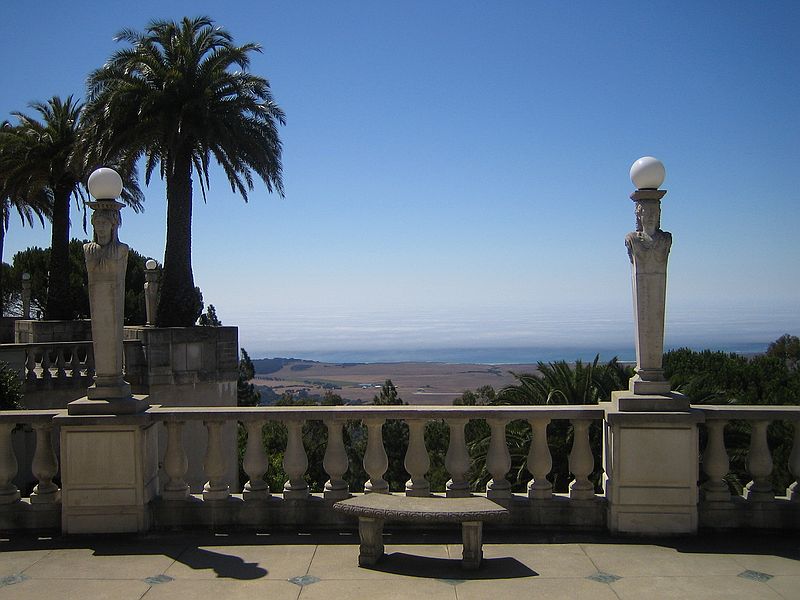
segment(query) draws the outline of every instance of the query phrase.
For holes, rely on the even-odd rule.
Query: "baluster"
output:
[[[203,495],[203,500],[226,500],[229,496],[229,486],[225,480],[225,464],[222,449],[221,431],[224,421],[205,421],[205,425],[208,431],[207,446],[204,464],[205,473],[208,480],[204,486]]]
[[[59,488],[52,480],[58,471],[58,464],[52,441],[52,421],[32,424],[36,434],[36,445],[32,465],[32,472],[38,481],[30,497],[31,503],[54,503],[60,500]]]
[[[424,441],[425,421],[418,419],[408,419],[407,423],[409,427],[409,443],[405,457],[404,466],[410,477],[405,486],[407,496],[430,496],[430,484],[425,475],[430,467],[430,460]]]
[[[86,374],[90,381],[95,375],[95,368],[94,351],[93,344],[88,344],[86,347]]]
[[[296,420],[286,422],[288,437],[286,450],[284,455],[283,466],[288,478],[284,485],[284,499],[306,499],[309,493],[308,485],[304,478],[308,466],[308,462],[302,439],[302,421]]]
[[[511,498],[511,486],[509,481],[505,478],[511,467],[511,460],[506,440],[506,429],[507,419],[487,419],[491,429],[491,437],[486,459],[487,469],[492,476],[487,485],[486,494],[488,498]]]
[[[63,381],[66,377],[65,362],[65,347],[60,347],[56,349],[56,379]]]
[[[389,493],[388,483],[382,478],[388,468],[388,457],[385,450],[382,438],[382,430],[384,419],[380,418],[370,418],[362,420],[368,429],[368,438],[363,463],[364,468],[370,479],[364,484],[364,493]]]
[[[164,500],[183,500],[189,497],[189,486],[185,480],[188,467],[188,459],[183,444],[182,432],[184,423],[180,421],[166,421],[165,426],[167,430],[167,443],[164,461],[164,469],[168,479],[162,494]]]
[[[52,375],[50,370],[51,364],[50,353],[50,349],[47,347],[42,347],[42,357],[41,364],[42,380],[48,381],[52,379]]]
[[[264,445],[262,435],[266,420],[246,421],[244,425],[247,431],[247,444],[243,459],[243,468],[249,477],[248,482],[244,485],[243,494],[243,500],[266,499],[270,497],[269,485],[263,478],[269,466],[268,457]]]
[[[26,350],[25,369],[26,375],[26,380],[29,382],[34,382],[37,380],[36,369],[36,347],[28,347]]]
[[[787,496],[791,501],[800,503],[800,421],[793,421],[794,434],[792,451],[789,458],[789,470],[796,479],[787,489]]]
[[[770,421],[762,420],[752,421],[752,428],[749,452],[746,462],[746,467],[753,480],[745,486],[744,497],[749,500],[756,502],[772,501],[774,497],[770,476],[772,472],[773,464],[767,441],[767,429]]]
[[[594,467],[594,462],[589,441],[589,432],[590,420],[572,420],[573,430],[573,445],[569,457],[569,468],[575,478],[569,486],[569,494],[571,499],[576,500],[594,499],[594,486],[588,478]]]
[[[331,500],[341,500],[350,496],[349,487],[343,476],[348,469],[349,464],[342,433],[343,421],[334,419],[324,421],[328,432],[328,440],[323,460],[323,466],[329,478],[324,487],[324,498]]]
[[[12,443],[12,432],[15,427],[16,423],[0,423],[0,505],[13,503],[20,500],[20,493],[17,487],[14,485],[13,480],[17,473],[18,466]]]
[[[528,469],[533,476],[527,487],[528,491],[528,497],[534,499],[552,499],[552,484],[546,477],[552,469],[552,460],[547,437],[547,427],[550,422],[549,418],[529,419],[532,438],[527,460]]]
[[[464,418],[447,419],[450,434],[448,447],[445,459],[445,466],[451,477],[446,484],[446,497],[470,497],[469,483],[465,477],[470,465],[470,459],[465,440],[464,428],[469,420]]]
[[[73,380],[73,384],[76,385],[81,375],[80,360],[78,354],[78,346],[74,344],[71,348],[71,358],[69,362],[70,376]]]
[[[730,490],[724,478],[729,472],[729,459],[724,442],[724,431],[727,421],[723,420],[710,420],[705,423],[709,438],[702,459],[702,469],[708,476],[708,480],[702,485],[701,490],[703,498],[706,502],[731,502]]]

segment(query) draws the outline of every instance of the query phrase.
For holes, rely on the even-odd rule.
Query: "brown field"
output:
[[[338,364],[298,361],[284,366],[281,370],[267,375],[257,373],[252,383],[273,388],[276,393],[297,392],[304,389],[310,394],[324,394],[326,383],[341,387],[333,391],[346,399],[362,402],[371,402],[386,379],[391,379],[403,400],[413,405],[449,405],[466,390],[472,390],[485,385],[491,385],[496,391],[516,381],[510,372],[526,373],[536,371],[536,365],[494,365],[427,363],[411,363]]]

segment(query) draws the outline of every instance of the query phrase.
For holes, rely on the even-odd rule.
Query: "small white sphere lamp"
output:
[[[111,200],[120,196],[123,186],[121,177],[115,170],[107,167],[102,167],[95,170],[89,177],[87,184],[90,193],[96,200]]]
[[[157,267],[157,261],[153,259],[148,259],[145,264],[145,268],[148,270],[155,270]]]
[[[635,161],[631,167],[630,172],[630,177],[637,189],[658,189],[665,179],[665,169],[663,163],[654,157],[646,156]]]

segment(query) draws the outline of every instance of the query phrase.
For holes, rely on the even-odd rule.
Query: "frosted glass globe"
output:
[[[146,261],[145,265],[146,269],[150,270],[154,270],[157,266],[157,262],[154,259],[150,259]]]
[[[635,161],[631,167],[630,172],[630,177],[635,186],[639,189],[658,189],[665,179],[665,169],[663,163],[654,157],[646,156]]]
[[[89,177],[87,184],[91,195],[98,200],[109,200],[119,197],[122,191],[122,181],[120,175],[113,169],[105,167],[101,167],[93,172]]]

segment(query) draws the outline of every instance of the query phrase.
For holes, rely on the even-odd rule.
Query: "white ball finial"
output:
[[[145,264],[145,268],[149,270],[153,270],[157,268],[157,261],[153,259],[148,259]]]
[[[637,189],[658,189],[665,179],[665,169],[663,163],[654,157],[646,156],[635,161],[631,167],[630,172],[630,177]]]
[[[110,200],[115,199],[120,196],[123,187],[122,180],[119,174],[113,169],[105,167],[101,167],[94,171],[89,177],[87,184],[90,193],[96,200]]]

